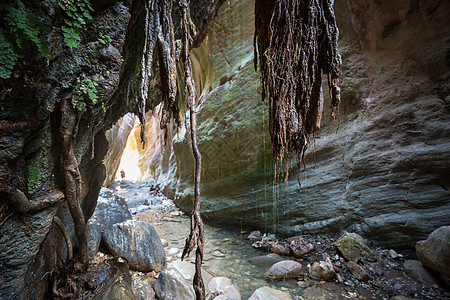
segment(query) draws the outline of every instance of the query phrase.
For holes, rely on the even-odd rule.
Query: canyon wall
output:
[[[275,185],[266,106],[260,99],[259,77],[253,65],[254,1],[229,1],[225,3],[211,22],[206,39],[192,54],[198,95],[198,124],[199,148],[203,158],[202,181],[202,215],[210,223],[241,228],[253,228],[284,235],[304,233],[337,233],[344,230],[356,231],[385,246],[409,247],[436,228],[450,223],[450,137],[449,54],[450,26],[448,16],[450,3],[446,1],[336,1],[336,12],[340,35],[340,49],[343,61],[342,72],[342,102],[338,119],[333,121],[330,116],[328,92],[324,81],[325,108],[321,129],[310,142],[306,158],[306,168],[302,168],[300,175],[301,188],[298,183],[296,165],[292,164],[288,181]],[[154,177],[182,209],[191,211],[193,195],[193,164],[188,135],[183,128],[173,141],[158,151],[166,153],[166,160],[151,167],[164,170]]]

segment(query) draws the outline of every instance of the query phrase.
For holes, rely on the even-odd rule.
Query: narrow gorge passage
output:
[[[283,300],[317,299],[450,300],[450,0],[85,0],[5,0],[0,5],[0,300],[120,299]],[[204,295],[201,280],[194,280],[194,256],[181,261],[186,236],[203,244],[200,227],[188,225],[194,202],[199,204],[195,177],[198,151],[201,155],[201,218],[207,226],[202,272],[206,290]],[[190,123],[197,117],[197,141],[192,141]],[[198,212],[194,221],[201,223]]]

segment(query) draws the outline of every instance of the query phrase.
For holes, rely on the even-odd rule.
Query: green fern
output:
[[[5,27],[0,30],[0,77],[5,78],[9,78],[18,58],[23,57],[24,53],[28,47],[30,41],[36,45],[42,56],[48,59],[51,59],[51,54],[48,49],[48,42],[45,40],[47,29],[39,19],[20,1],[17,1],[17,8],[6,4],[0,4],[0,19]]]
[[[89,0],[59,0],[58,3],[60,7],[64,10],[68,18],[63,19],[66,25],[61,27],[63,34],[65,43],[71,48],[77,47],[81,41],[80,30],[86,24],[86,20],[92,20],[90,13],[94,11],[91,5]]]
[[[72,101],[74,107],[80,111],[83,109],[84,103],[84,101],[87,97],[93,104],[97,103],[98,99],[97,90],[98,83],[88,78],[86,78],[82,80],[81,85],[78,89],[73,92]]]

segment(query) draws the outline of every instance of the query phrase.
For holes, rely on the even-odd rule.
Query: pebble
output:
[[[179,249],[177,248],[170,248],[168,251],[168,255],[174,255],[178,253],[179,251]]]
[[[226,255],[219,251],[214,251],[213,255],[217,257],[225,257]]]

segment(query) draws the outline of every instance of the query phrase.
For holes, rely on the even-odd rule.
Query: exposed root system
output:
[[[63,167],[65,183],[65,195],[74,224],[76,234],[78,239],[79,255],[79,260],[87,269],[88,263],[88,247],[86,227],[85,217],[81,208],[81,177],[78,166],[73,147],[74,140],[76,136],[76,122],[75,113],[72,112],[73,109],[69,103],[64,99],[61,104],[61,122],[60,131],[62,139],[62,147]]]
[[[340,100],[340,92],[338,76],[340,72],[341,59],[337,48],[338,32],[333,8],[335,0],[256,0],[255,7],[255,69],[258,65],[257,52],[259,52],[259,58],[262,87],[262,99],[269,98],[269,107],[270,133],[273,146],[273,154],[275,161],[277,183],[283,162],[285,167],[285,180],[287,180],[290,154],[296,153],[298,168],[304,159],[304,155],[310,135],[320,128],[320,123],[323,106],[323,101],[321,95],[322,74],[327,74],[333,115],[338,108]]]

